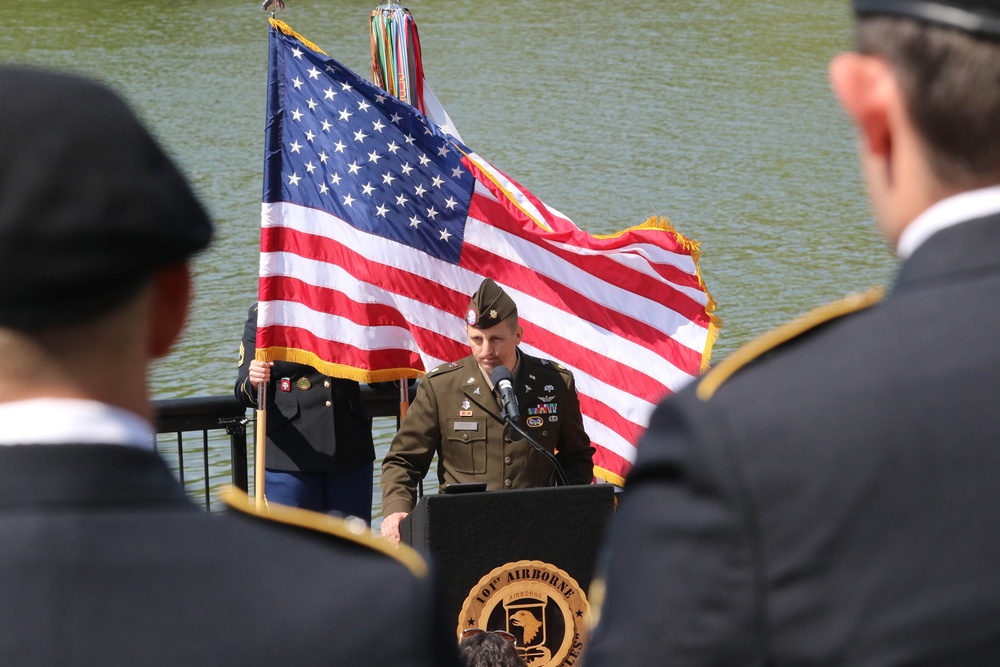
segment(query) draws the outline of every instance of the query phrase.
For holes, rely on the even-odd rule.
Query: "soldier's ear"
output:
[[[863,153],[888,159],[892,150],[892,114],[899,99],[899,93],[891,67],[883,58],[851,52],[837,55],[830,64],[829,71],[832,89],[857,128]]]

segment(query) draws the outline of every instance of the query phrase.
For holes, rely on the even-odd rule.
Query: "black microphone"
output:
[[[514,388],[512,383],[513,377],[511,371],[506,367],[501,365],[494,368],[491,374],[491,382],[499,389],[501,396],[504,411],[509,419],[514,422],[519,421],[519,410]]]

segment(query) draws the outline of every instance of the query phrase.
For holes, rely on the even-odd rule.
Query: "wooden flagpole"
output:
[[[256,427],[255,432],[255,485],[254,489],[255,509],[262,512],[266,508],[265,485],[267,423],[266,403],[269,379],[257,387]],[[262,354],[258,350],[256,358],[261,359]]]
[[[400,389],[399,394],[400,398],[399,421],[397,425],[397,430],[406,416],[409,404],[408,385],[408,379],[403,377],[400,381]]]

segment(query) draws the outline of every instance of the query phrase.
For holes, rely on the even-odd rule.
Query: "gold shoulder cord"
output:
[[[350,523],[342,519],[324,514],[276,504],[268,504],[264,510],[257,510],[252,499],[244,492],[234,487],[230,487],[220,494],[221,499],[233,509],[262,519],[299,527],[331,535],[364,546],[388,556],[404,565],[414,576],[422,578],[428,574],[428,566],[423,557],[415,550],[405,545],[395,545],[387,540],[376,536],[366,527],[360,529],[352,527]]]
[[[712,369],[700,380],[696,389],[696,395],[703,401],[709,401],[721,385],[744,366],[763,354],[819,325],[842,316],[868,308],[882,299],[884,295],[883,288],[873,288],[865,292],[850,295],[838,301],[817,308],[765,334],[743,346]]]

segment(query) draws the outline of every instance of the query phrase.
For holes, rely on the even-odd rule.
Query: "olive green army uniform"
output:
[[[552,463],[515,431],[498,420],[500,404],[473,356],[440,366],[427,373],[383,463],[381,479],[384,515],[411,511],[415,503],[417,483],[425,476],[436,452],[439,456],[438,475],[440,483],[487,482],[487,490],[549,486],[555,483]],[[593,449],[583,426],[579,403],[572,373],[567,368],[550,361],[536,358],[519,351],[514,385],[521,414],[520,425],[534,440],[555,453],[571,484],[588,484],[593,478]]]

